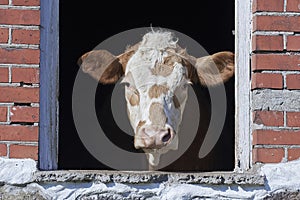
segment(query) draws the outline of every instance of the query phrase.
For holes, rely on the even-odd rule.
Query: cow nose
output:
[[[135,148],[137,149],[141,148],[150,149],[159,149],[169,144],[173,137],[172,134],[172,130],[169,128],[164,128],[148,127],[144,127],[146,128],[141,128],[138,134],[136,135],[135,140]]]

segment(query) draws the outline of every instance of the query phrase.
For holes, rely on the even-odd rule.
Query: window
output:
[[[41,57],[41,120],[40,143],[40,169],[110,169],[91,155],[85,148],[77,134],[73,121],[72,112],[72,90],[78,67],[76,63],[78,58],[84,53],[90,51],[98,44],[111,36],[127,30],[139,27],[156,26],[176,30],[189,36],[201,44],[210,54],[225,50],[233,51],[237,48],[236,57],[236,65],[247,60],[247,55],[250,51],[245,46],[249,40],[247,34],[250,30],[247,24],[234,24],[234,2],[228,0],[217,3],[209,2],[202,2],[202,8],[193,9],[191,5],[186,9],[181,8],[178,12],[168,12],[162,8],[155,10],[125,10],[117,23],[101,12],[101,8],[91,3],[83,4],[79,2],[54,1],[50,4],[46,2],[41,5],[42,25],[41,49],[45,52]],[[242,100],[247,105],[249,98],[245,97],[245,93],[249,92],[247,85],[240,87],[241,79],[247,78],[246,71],[249,63],[241,63],[246,67],[241,70],[237,69],[236,78],[225,84],[226,91],[228,95],[228,109],[226,121],[226,125],[216,146],[209,155],[193,164],[187,171],[231,171],[235,168],[247,169],[249,165],[249,149],[243,145],[247,152],[241,151],[241,141],[250,147],[245,138],[249,137],[249,131],[246,130],[249,125],[249,120],[239,104]],[[100,112],[109,112],[102,108],[109,108],[110,95],[103,95],[112,91],[113,86],[98,85],[96,97],[97,103],[96,110]],[[120,143],[120,136],[111,139],[128,150],[135,151],[132,147],[132,138],[127,136],[122,138]],[[186,164],[185,159],[179,160],[162,170],[177,171]],[[192,147],[188,151],[189,155],[202,145],[196,141],[203,141],[205,135],[199,134]],[[206,88],[194,86],[197,95],[205,96],[209,105],[209,96]],[[242,4],[237,0],[237,17],[248,18],[239,14],[244,9],[249,10],[247,3]],[[239,39],[236,43],[232,32],[236,27]],[[247,126],[243,132],[240,126]],[[202,118],[204,124],[209,122]],[[204,110],[208,107],[204,106],[200,110]],[[44,11],[50,7],[50,12]],[[54,42],[59,38],[59,44]],[[59,22],[59,37],[58,35],[58,21]],[[58,19],[58,10],[61,16]],[[234,136],[236,131],[239,137]],[[50,31],[56,29],[56,33]],[[233,103],[236,97],[237,102]],[[101,117],[98,118],[101,124]],[[109,126],[113,125],[113,120]],[[190,161],[194,162],[190,156]]]

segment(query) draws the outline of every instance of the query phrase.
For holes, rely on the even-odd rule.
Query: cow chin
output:
[[[149,165],[153,167],[154,167],[158,166],[160,161],[160,157],[161,155],[166,153],[170,150],[177,150],[178,148],[178,139],[177,135],[175,135],[172,141],[166,146],[159,149],[143,149],[143,150],[146,154],[148,161]]]

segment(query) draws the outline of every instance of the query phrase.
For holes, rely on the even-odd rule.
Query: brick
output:
[[[0,28],[0,43],[8,43],[9,32],[8,28]]]
[[[292,127],[300,127],[300,112],[287,112],[287,126]]]
[[[287,39],[287,50],[292,51],[300,51],[300,35],[295,36],[295,35],[291,36],[288,36]]]
[[[11,108],[10,114],[10,118],[12,122],[38,122],[39,120],[39,108],[37,107],[29,107],[19,106],[15,106]]]
[[[12,68],[12,82],[14,83],[18,83],[22,82],[27,83],[39,83],[39,69],[37,68]]]
[[[0,5],[8,5],[9,4],[9,0],[0,0]]]
[[[25,145],[21,145],[13,144],[15,145],[10,145],[9,149],[10,153],[9,157],[12,158],[31,158],[35,160],[37,160],[38,156],[38,147],[36,146]]]
[[[300,12],[300,0],[287,0],[287,6],[286,10],[289,12]]]
[[[253,31],[288,31],[299,32],[300,30],[300,16],[269,16],[261,15],[259,16],[254,16],[253,19]]]
[[[272,54],[256,54],[252,56],[251,64],[252,68],[253,71],[258,70],[300,70],[300,68],[298,65],[300,61],[300,56],[298,55],[290,55]]]
[[[12,0],[12,4],[18,6],[39,6],[40,4],[40,0]]]
[[[0,87],[0,102],[11,103],[35,103],[39,102],[39,88],[32,88],[14,87]]]
[[[290,161],[295,160],[300,158],[300,148],[291,148],[293,149],[288,149],[288,160]]]
[[[254,131],[253,132],[253,145],[300,145],[300,131],[292,130],[294,131],[284,131],[264,130],[256,130]]]
[[[7,120],[7,107],[0,107],[0,122],[6,122]]]
[[[281,89],[283,88],[283,79],[281,74],[263,73],[255,73],[253,74],[252,75],[252,89],[263,88]]]
[[[30,141],[37,142],[38,140],[38,131],[40,129],[36,126],[32,126],[14,125],[0,125],[0,141]]]
[[[282,51],[284,47],[283,46],[283,36],[279,36],[261,35],[254,35],[252,39],[252,50],[255,51]]]
[[[287,89],[295,89],[299,90],[300,88],[300,74],[291,74],[287,75],[286,79]]]
[[[0,156],[7,156],[7,145],[5,144],[0,144]]]
[[[0,9],[0,24],[6,24],[25,25],[40,25],[40,11],[38,10],[26,10],[8,9]]]
[[[39,64],[40,53],[39,49],[0,49],[0,55],[1,55],[0,59],[0,63],[11,64]]]
[[[258,162],[267,163],[278,163],[282,161],[284,157],[284,149],[282,148],[256,148],[254,149],[253,150],[253,161],[254,163]]]
[[[253,3],[253,12],[262,11],[283,11],[284,7],[284,1],[282,0],[254,0]]]
[[[3,83],[7,83],[9,80],[9,69],[7,68],[0,68],[0,82]]]
[[[261,124],[267,126],[282,126],[284,125],[283,112],[275,111],[254,111],[253,114],[254,114],[253,119],[254,123],[257,124]]]
[[[39,44],[40,38],[40,31],[38,30],[30,30],[18,29],[14,29],[12,32],[12,42],[18,44]]]

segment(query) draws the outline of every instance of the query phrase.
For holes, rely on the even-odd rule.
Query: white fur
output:
[[[151,121],[149,119],[149,110],[150,106],[153,102],[157,102],[163,105],[167,120],[166,129],[169,125],[178,134],[179,126],[181,121],[184,108],[187,97],[187,88],[181,87],[189,81],[185,79],[186,69],[181,63],[175,63],[172,73],[166,77],[153,75],[151,69],[155,67],[155,64],[163,62],[164,58],[168,56],[170,52],[166,49],[176,48],[177,42],[171,32],[156,32],[152,31],[144,35],[142,42],[138,49],[128,62],[126,68],[125,77],[130,75],[130,86],[125,91],[126,94],[130,93],[130,87],[134,88],[139,91],[140,98],[140,102],[138,106],[131,106],[127,99],[127,107],[130,114],[129,118],[134,131],[140,121],[145,121],[147,125],[151,125]],[[178,143],[178,139],[177,135],[169,145],[161,149],[152,151],[147,150],[149,163],[154,166],[159,163],[160,154],[165,153],[171,149],[177,149]],[[166,84],[170,89],[166,95],[162,95],[158,98],[150,99],[148,93],[149,89],[155,84],[162,85]],[[180,93],[179,95],[181,104],[180,109],[176,109],[173,102],[173,95],[176,93]]]
[[[140,48],[157,48],[155,49],[163,50],[169,47],[170,48],[176,48],[176,45],[178,40],[174,38],[173,34],[171,32],[157,31],[153,31],[144,35]]]

